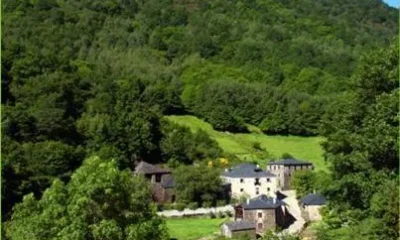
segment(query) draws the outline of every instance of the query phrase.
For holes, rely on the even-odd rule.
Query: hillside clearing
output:
[[[254,160],[258,161],[260,165],[265,165],[266,161],[263,159],[259,159],[257,152],[252,146],[254,142],[259,142],[261,147],[267,150],[270,155],[269,159],[278,158],[284,153],[288,153],[300,160],[306,160],[314,163],[316,170],[321,170],[328,171],[328,167],[323,158],[323,150],[320,144],[324,138],[320,137],[282,136],[273,136],[260,133],[256,127],[251,126],[252,133],[240,133],[236,134],[225,132],[219,132],[214,130],[210,124],[196,117],[188,115],[180,116],[172,115],[165,117],[169,120],[178,124],[188,127],[193,131],[201,129],[205,131],[214,139],[215,139],[223,150],[228,153],[234,154],[243,160],[253,161]]]

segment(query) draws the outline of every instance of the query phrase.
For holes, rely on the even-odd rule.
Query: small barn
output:
[[[300,202],[302,209],[305,213],[305,217],[310,221],[320,221],[322,218],[319,211],[321,207],[325,205],[326,201],[325,197],[319,194],[313,193],[309,194],[308,194],[301,199]]]
[[[141,174],[145,176],[150,182],[151,187],[152,197],[155,202],[162,203],[170,203],[175,201],[175,182],[170,170],[168,169],[162,168],[156,165],[151,164],[141,161],[135,168],[135,174]]]
[[[239,220],[241,221],[236,221],[225,223],[221,225],[221,235],[229,238],[235,238],[248,237],[252,239],[256,239],[256,224],[253,222],[248,221],[244,220]]]

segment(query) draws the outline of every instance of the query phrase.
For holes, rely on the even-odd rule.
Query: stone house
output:
[[[225,171],[221,174],[221,178],[225,184],[230,184],[230,194],[232,198],[240,198],[241,196],[252,197],[263,195],[263,194],[272,197],[276,197],[277,185],[277,180],[276,176],[269,171],[264,171],[257,165],[248,163],[244,163],[229,169],[225,169]]]
[[[311,221],[318,221],[322,220],[322,217],[320,213],[320,208],[325,205],[326,201],[325,197],[319,194],[313,193],[312,194],[308,194],[302,198],[301,197],[300,204],[306,220]]]
[[[292,175],[294,171],[303,170],[313,170],[314,168],[313,164],[309,162],[297,160],[295,159],[281,159],[283,160],[276,161],[272,161],[267,164],[267,166],[266,170],[271,172],[277,176],[278,188],[278,189],[285,190],[291,189],[291,186],[290,186]]]
[[[228,223],[234,226],[243,226],[239,223],[243,221],[254,223],[255,227],[255,231],[256,235],[261,236],[268,230],[275,230],[278,228],[285,228],[288,224],[287,220],[290,215],[286,207],[286,203],[276,198],[269,197],[265,195],[260,195],[260,196],[247,200],[246,203],[241,204],[234,207],[235,211],[235,222]],[[227,231],[223,226],[221,229],[222,234],[227,237],[230,237]],[[240,231],[238,227],[237,231]]]
[[[256,237],[256,224],[253,222],[252,222],[244,220],[240,221],[235,221],[227,223],[224,223],[221,227],[221,235],[230,238],[242,238],[247,237],[253,239],[257,238]]]
[[[160,203],[171,203],[175,201],[175,194],[174,187],[175,183],[172,175],[170,170],[142,161],[135,167],[134,174],[141,174],[150,181],[153,200]]]

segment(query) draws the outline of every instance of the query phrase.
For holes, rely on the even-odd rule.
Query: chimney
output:
[[[250,204],[250,198],[247,198],[246,201],[247,204]]]
[[[260,169],[260,167],[258,163],[256,166],[257,169]]]
[[[277,198],[273,197],[273,204],[276,204],[276,199]]]
[[[316,190],[314,188],[313,190],[313,194],[316,194]]]
[[[227,168],[226,167],[225,172],[229,172],[229,169]]]

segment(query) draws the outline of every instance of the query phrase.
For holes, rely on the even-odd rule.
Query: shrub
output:
[[[235,198],[231,198],[229,202],[231,204],[235,204],[239,203],[239,199]]]
[[[261,147],[261,143],[257,141],[253,142],[252,143],[252,148],[255,150],[260,151],[265,150]]]
[[[186,204],[182,203],[177,203],[176,205],[176,209],[180,211],[182,211],[186,208]]]
[[[162,208],[164,210],[171,210],[176,208],[176,205],[174,204],[167,204],[167,203],[163,205]]]
[[[202,207],[204,208],[208,208],[212,207],[212,202],[208,201],[206,201],[202,203]]]
[[[221,212],[218,212],[217,216],[218,214],[218,218],[224,218],[225,217],[224,213],[220,211]]]
[[[217,202],[217,206],[220,207],[221,206],[225,206],[226,204],[227,203],[223,200],[218,200]]]
[[[198,203],[194,202],[192,202],[188,204],[187,207],[188,208],[193,210],[198,208]]]
[[[157,211],[163,211],[165,208],[163,204],[156,204]]]
[[[216,216],[214,212],[210,212],[209,215],[210,218],[212,219],[216,218]]]
[[[225,215],[228,217],[232,217],[233,216],[232,212],[227,210],[226,212],[225,210]]]
[[[291,154],[287,153],[283,153],[281,157],[283,159],[290,159],[294,158]]]

